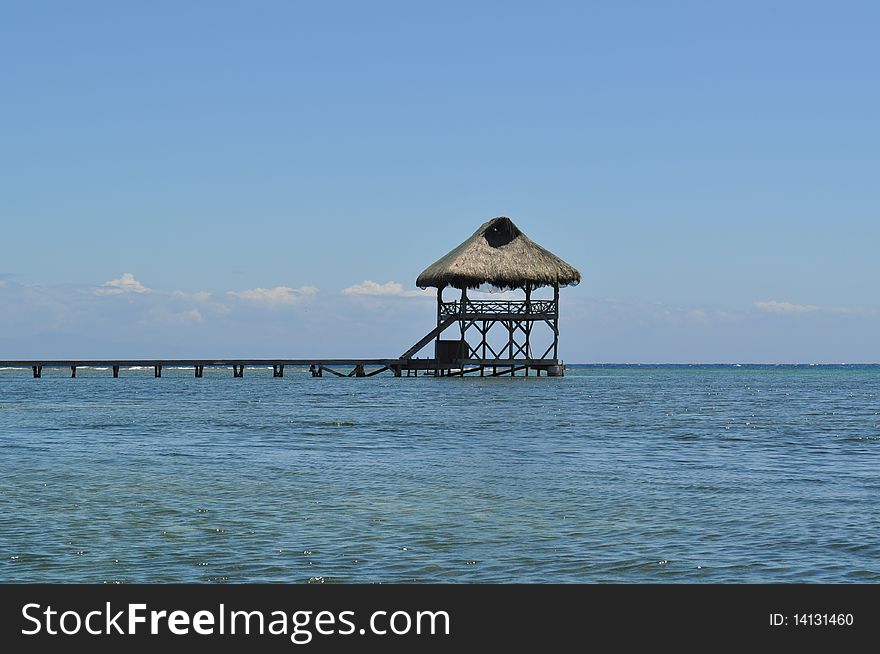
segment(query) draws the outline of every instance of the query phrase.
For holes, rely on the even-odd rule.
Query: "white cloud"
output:
[[[198,309],[191,309],[191,310],[183,312],[179,314],[181,321],[186,322],[203,322],[203,317],[201,313]]]
[[[781,302],[773,300],[767,301],[758,301],[754,303],[755,307],[762,311],[780,314],[797,314],[821,311],[821,307],[813,305],[804,305],[787,302]]]
[[[480,298],[485,298],[499,300],[510,299],[517,300],[521,300],[525,298],[524,291],[520,290],[504,289],[497,289],[487,286],[485,288],[471,289],[467,292],[469,297]],[[452,294],[459,293],[458,289],[449,289]],[[537,294],[532,297],[537,297]]]
[[[114,295],[132,293],[136,293],[140,294],[150,292],[151,289],[146,287],[134,277],[132,273],[124,273],[120,278],[105,282],[96,292],[98,295]]]
[[[166,306],[160,305],[151,309],[147,314],[149,321],[169,325],[191,325],[201,323],[205,320],[202,314],[198,309],[175,311]]]
[[[390,281],[383,284],[370,280],[364,280],[362,283],[353,285],[343,290],[342,294],[350,296],[385,296],[414,297],[433,296],[435,292],[431,289],[420,290],[405,290],[401,283]]]
[[[228,291],[226,295],[247,301],[264,304],[271,306],[288,305],[293,305],[309,298],[317,293],[319,289],[313,286],[305,286],[298,288],[294,288],[283,286],[280,286],[269,289],[265,288],[256,288],[237,292],[235,291]]]
[[[203,303],[207,302],[211,299],[212,295],[210,292],[204,291],[200,291],[192,293],[188,293],[183,291],[177,290],[172,293],[173,296],[178,298],[189,299],[198,302]]]
[[[779,314],[800,314],[821,312],[826,313],[841,314],[862,315],[869,316],[879,314],[876,309],[857,308],[847,307],[832,307],[812,305],[801,305],[788,302],[770,301],[755,302],[754,306],[762,311]]]
[[[767,301],[759,301],[754,303],[755,308],[765,312],[780,314],[800,314],[818,312],[826,312],[845,313],[851,311],[847,309],[831,307],[822,307],[814,305],[804,305],[787,302],[781,302],[773,300]]]

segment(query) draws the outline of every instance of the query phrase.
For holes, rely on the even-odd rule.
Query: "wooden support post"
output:
[[[558,282],[554,285],[554,312],[553,329],[554,333],[553,348],[553,359],[558,359],[558,330],[559,308],[559,285]]]
[[[509,339],[508,346],[509,354],[508,358],[513,360],[514,356],[514,320],[505,321],[505,325],[507,326],[509,333]]]
[[[76,366],[72,366],[70,367],[71,373],[71,378],[76,378],[77,367]]]
[[[364,365],[362,364],[357,364],[355,367],[355,376],[358,377],[365,377]]]
[[[204,365],[202,364],[195,364],[194,367],[194,374],[195,378],[201,378],[203,377]]]
[[[347,374],[337,371],[327,366],[322,365],[320,369],[321,376],[325,370],[333,375],[337,377],[351,377],[354,371]]]
[[[233,364],[233,374],[234,378],[243,378],[244,364]]]
[[[443,302],[443,293],[444,287],[438,287],[437,292],[437,324],[439,325],[441,321],[441,310]]]
[[[157,378],[161,378],[162,374],[162,366],[161,364],[158,364],[154,365],[154,377]]]
[[[32,365],[33,377],[36,378],[41,378],[42,366],[43,365],[34,365],[33,367]]]
[[[393,366],[392,368],[394,376],[397,377],[401,377],[401,370],[400,366]],[[408,374],[407,376],[409,376],[409,370],[407,370]]]
[[[530,359],[532,355],[530,343],[530,333],[533,322],[531,321],[532,307],[531,297],[532,287],[531,283],[527,283],[525,287],[526,301],[526,307],[527,321],[525,322],[523,330],[525,334],[525,358]],[[528,369],[526,369],[526,376],[528,376]]]
[[[530,343],[530,337],[531,315],[532,311],[531,294],[532,288],[530,283],[525,284],[525,292],[526,304],[525,306],[526,320],[523,324],[523,330],[525,337],[525,350],[524,354],[525,358],[531,358]]]
[[[462,314],[467,313],[467,306],[468,302],[466,285],[461,288],[460,311],[460,315],[459,319],[460,327],[461,340],[465,341],[466,324]]]
[[[119,372],[120,366],[118,365],[113,365],[112,368],[113,378],[118,378],[119,376]]]
[[[273,364],[273,378],[283,378],[284,374],[284,364]]]
[[[443,293],[444,287],[438,287],[437,292],[437,327],[438,331],[435,340],[435,348],[434,350],[436,359],[441,333],[439,330],[440,325],[442,321],[441,312],[443,301]]]

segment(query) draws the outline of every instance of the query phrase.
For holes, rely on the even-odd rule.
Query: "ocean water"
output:
[[[127,371],[114,380],[107,370],[51,371],[35,381],[28,370],[0,370],[0,582],[880,582],[880,366],[594,367],[571,368],[565,378],[420,378],[316,379],[288,368],[285,379],[272,379],[270,370],[246,370],[244,379],[233,379],[230,370],[205,370],[205,379],[194,379],[191,371]]]

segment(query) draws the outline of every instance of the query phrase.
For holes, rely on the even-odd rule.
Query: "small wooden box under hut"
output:
[[[497,217],[483,224],[471,237],[427,268],[418,277],[416,283],[420,288],[437,287],[437,326],[400,357],[408,360],[433,340],[436,375],[473,373],[496,375],[545,371],[550,376],[562,376],[565,367],[558,357],[559,288],[580,283],[581,275],[575,268],[531,240],[507,217]],[[469,298],[468,290],[487,288],[494,290],[522,292],[522,297],[509,298],[509,292],[497,300],[483,294],[480,299]],[[460,291],[459,297],[446,302],[443,297],[446,286]],[[535,290],[551,288],[553,292],[552,299],[532,297]],[[440,338],[448,330],[456,334],[456,339]]]

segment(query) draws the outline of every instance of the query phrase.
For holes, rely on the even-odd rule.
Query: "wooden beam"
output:
[[[338,377],[346,377],[349,375],[342,373],[338,372],[335,370],[326,366],[322,366],[321,369],[322,371],[326,371]]]
[[[437,337],[450,325],[457,320],[457,316],[448,316],[432,330],[399,357],[399,359],[408,359],[415,354],[431,341]]]
[[[510,374],[512,377],[516,371],[522,370],[528,366],[511,366],[510,370],[498,371],[497,370],[488,376],[498,376]]]

